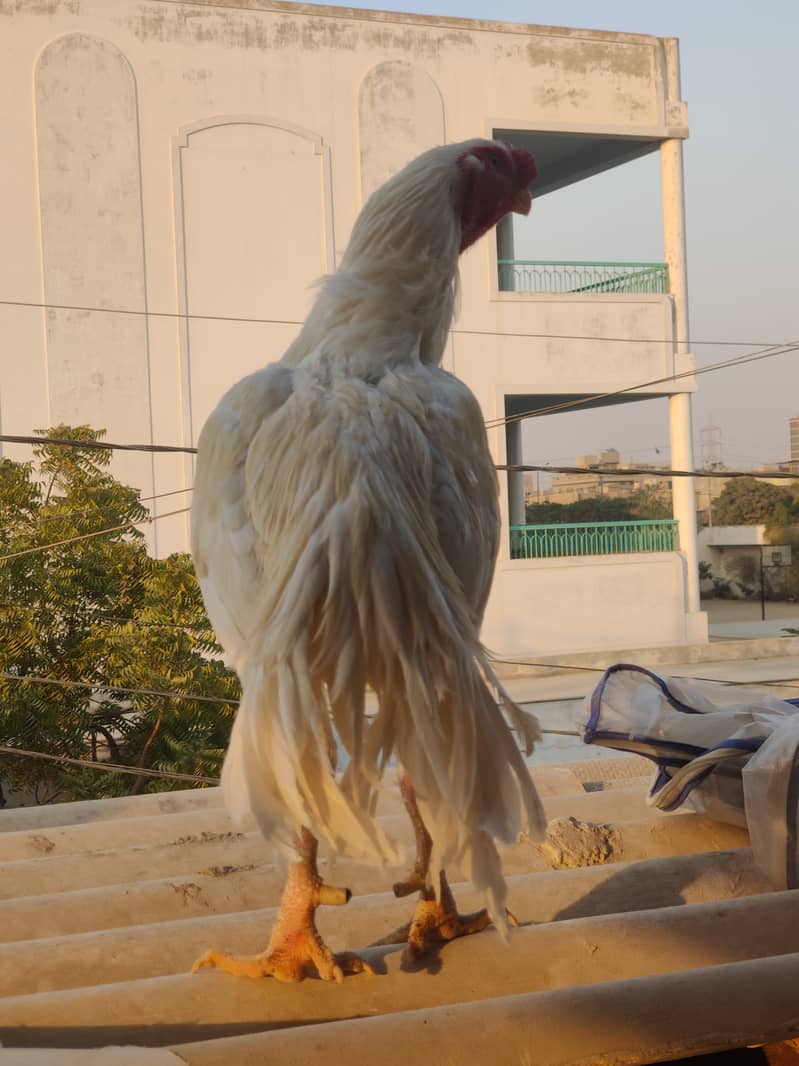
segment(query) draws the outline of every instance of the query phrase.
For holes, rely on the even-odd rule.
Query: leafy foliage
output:
[[[773,522],[775,515],[787,525],[799,521],[799,503],[791,491],[752,477],[746,477],[727,481],[723,490],[713,505],[713,520],[715,525],[748,525]]]
[[[13,678],[0,678],[0,744],[51,754],[217,777],[235,710],[230,704],[128,694],[122,690],[140,688],[236,700],[239,682],[222,664],[188,555],[178,554],[160,560],[149,557],[143,534],[132,525],[149,517],[136,489],[121,484],[108,472],[111,452],[43,443],[35,448],[33,463],[0,460],[0,609],[0,672]],[[40,802],[59,797],[87,798],[175,788],[180,784],[2,755],[3,779],[35,795]],[[90,442],[103,435],[89,427],[56,426],[46,432],[48,436]],[[90,683],[88,688],[59,687],[23,680],[29,676]],[[71,539],[102,530],[114,530],[79,540]],[[27,553],[45,544],[52,547]]]
[[[767,554],[763,568],[754,549],[731,550],[727,553],[726,570],[735,577],[733,581],[713,579],[712,594],[718,598],[737,598],[739,594],[746,598],[763,595],[765,599],[782,600],[799,597],[799,486],[792,484],[783,487],[752,477],[728,481],[712,508],[714,522],[719,525],[766,525],[766,543],[787,548],[780,563],[773,561],[774,557]]]
[[[666,487],[646,486],[625,498],[595,497],[575,501],[567,504],[553,503],[529,504],[526,509],[527,524],[543,524],[622,521],[672,518],[672,503],[670,491]]]

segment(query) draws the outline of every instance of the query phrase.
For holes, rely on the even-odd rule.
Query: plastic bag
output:
[[[660,677],[645,668],[627,663],[609,667],[587,701],[588,718],[583,733],[584,742],[636,753],[652,760],[657,768],[648,801],[663,811],[673,811],[685,803],[697,812],[728,823],[748,827],[756,860],[778,889],[799,885],[799,844],[796,839],[799,802],[799,701],[782,701],[759,689]]]

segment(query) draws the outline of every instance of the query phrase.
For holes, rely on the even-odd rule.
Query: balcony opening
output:
[[[668,267],[663,261],[662,209],[658,142],[504,130],[495,134],[530,149],[537,158],[540,173],[533,186],[533,207],[529,217],[507,216],[497,228],[497,287],[500,292],[576,294],[669,293]]]
[[[536,559],[678,551],[679,531],[673,513],[670,478],[666,475],[670,453],[667,403],[661,398],[646,401],[627,398],[622,412],[617,402],[609,406],[560,412],[558,417],[543,414],[552,406],[582,399],[576,396],[509,395],[505,397],[506,427],[506,450],[508,465],[533,465],[553,468],[528,472],[507,472],[509,549],[510,559]],[[517,416],[530,411],[542,411],[542,415],[520,420]],[[558,467],[588,468],[564,473]]]

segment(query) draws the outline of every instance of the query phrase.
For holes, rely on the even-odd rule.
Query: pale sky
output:
[[[391,0],[375,3],[365,0],[359,7],[672,36],[680,38],[683,99],[688,103],[690,137],[685,146],[685,169],[691,338],[695,340],[752,341],[767,344],[799,340],[799,104],[796,55],[799,44],[799,2],[795,0],[671,0],[667,3],[575,0]],[[517,233],[517,256],[530,259],[662,260],[659,157],[657,153],[543,198]],[[743,468],[788,457],[788,418],[799,414],[799,351],[739,368],[699,376],[699,391],[694,400],[695,459],[702,463],[702,428],[720,426],[722,459],[730,466]],[[525,425],[525,459],[529,462],[561,462],[608,447],[618,447],[624,459],[661,462],[668,459],[667,402],[656,400],[597,411],[556,415],[532,420]],[[738,354],[746,349],[695,345],[699,366]]]

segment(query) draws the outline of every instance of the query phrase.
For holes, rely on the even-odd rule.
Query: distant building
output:
[[[716,476],[708,476],[711,472],[715,475],[723,472],[727,469],[722,463],[715,463],[707,467],[708,475],[704,476],[700,474],[696,479],[696,506],[698,519],[701,526],[713,526],[713,505],[728,483],[728,479]]]
[[[792,546],[784,544],[772,545],[768,543],[765,524],[708,527],[701,530],[698,537],[700,561],[710,567],[710,576],[705,579],[704,593],[713,593],[713,582],[723,582],[728,586],[727,593],[734,598],[750,598],[761,592],[761,581],[767,598],[785,598],[789,592],[789,570],[792,560]]]
[[[596,454],[577,456],[575,466],[596,468],[586,473],[564,473],[553,475],[551,488],[543,494],[547,502],[566,504],[585,499],[601,497],[614,499],[627,498],[644,487],[656,485],[661,488],[671,490],[671,480],[655,474],[625,474],[625,467],[620,461],[620,455],[617,449],[611,448]],[[636,471],[646,468],[655,471],[659,468],[654,465],[634,463]]]
[[[524,497],[525,507],[537,503],[541,503],[545,497],[542,493],[540,477],[540,472],[525,474],[523,478]]]
[[[791,472],[799,472],[799,416],[789,418],[789,437],[790,451],[789,455],[791,468]]]

